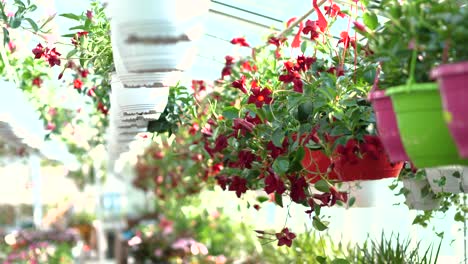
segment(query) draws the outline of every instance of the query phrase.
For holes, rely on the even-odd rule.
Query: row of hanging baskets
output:
[[[109,1],[108,8],[108,13],[111,23],[111,38],[115,70],[111,80],[112,94],[111,123],[110,128],[112,136],[110,147],[117,154],[129,149],[126,146],[137,138],[137,134],[147,131],[148,122],[158,119],[168,103],[169,89],[180,82],[184,82],[184,71],[190,68],[197,53],[196,42],[203,34],[204,17],[208,10],[209,1],[199,0],[186,0],[164,1],[142,0],[131,1],[127,0]]]

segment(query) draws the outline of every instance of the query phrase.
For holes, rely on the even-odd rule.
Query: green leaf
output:
[[[325,193],[330,192],[330,187],[329,183],[324,180],[318,180],[320,181],[316,182],[314,186],[318,191],[323,192]]]
[[[326,264],[326,258],[322,256],[317,256],[316,259],[318,263],[322,264]]]
[[[65,14],[60,14],[60,16],[70,19],[79,21],[80,19],[81,21],[81,16],[75,15],[77,14],[69,13],[63,13]]]
[[[27,20],[35,32],[38,32],[39,30],[39,28],[37,24],[30,18],[25,18],[26,22]]]
[[[282,145],[284,137],[284,132],[281,128],[277,128],[273,133],[272,138],[273,144],[277,147],[282,147]]]
[[[284,157],[278,157],[273,163],[272,167],[274,171],[278,174],[283,175],[288,171],[289,165],[289,160]]]
[[[62,37],[69,38],[76,36],[76,34],[64,34],[66,35],[62,35]]]
[[[355,204],[356,198],[355,197],[351,197],[348,201],[348,206],[351,207]]]
[[[350,262],[348,260],[339,258],[334,260],[330,263],[333,264],[350,264]]]
[[[3,28],[3,34],[4,38],[3,39],[4,45],[7,45],[9,42],[10,41],[9,32],[7,28],[3,27],[2,30]]]
[[[283,207],[282,195],[275,192],[275,201],[278,206]]]
[[[12,18],[11,18],[9,23],[10,27],[15,29],[16,28],[20,27],[21,25],[21,21],[22,23],[21,19],[19,19],[14,17]]]
[[[222,114],[224,118],[231,120],[239,117],[239,110],[233,106],[230,106],[223,109],[223,113]]]
[[[328,228],[318,217],[314,216],[313,219],[313,225],[317,230],[322,231],[326,230]]]
[[[67,60],[68,59],[75,55],[78,51],[77,49],[74,49],[70,51],[66,56]]]
[[[378,19],[376,14],[372,13],[365,13],[363,16],[363,21],[364,23],[369,29],[374,30],[378,27]]]
[[[454,220],[460,222],[465,222],[466,219],[465,218],[461,212],[457,212],[454,217]]]
[[[263,203],[269,200],[269,198],[265,196],[258,196],[260,197],[256,197],[258,198],[256,199],[259,203]]]
[[[307,48],[308,42],[310,41],[303,41],[301,45],[301,49],[302,53],[306,53],[305,52]]]
[[[458,179],[462,178],[461,177],[461,175],[460,171],[456,171],[451,175],[454,177]]]

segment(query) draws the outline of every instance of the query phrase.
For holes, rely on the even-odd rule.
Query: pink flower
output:
[[[86,15],[87,19],[92,20],[93,16],[93,14],[91,10],[87,10]]]
[[[14,53],[16,50],[16,46],[14,42],[10,41],[8,42],[8,46],[10,53]]]

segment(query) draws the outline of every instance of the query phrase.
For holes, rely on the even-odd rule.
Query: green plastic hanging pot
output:
[[[392,99],[404,147],[408,155],[416,167],[423,168],[450,165],[468,165],[468,161],[460,158],[454,141],[444,120],[440,93],[436,83],[424,83],[420,84],[413,84],[395,87],[388,89],[387,93]]]

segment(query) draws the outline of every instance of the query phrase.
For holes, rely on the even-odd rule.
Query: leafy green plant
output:
[[[380,240],[375,239],[369,240],[369,239],[361,246],[358,245],[348,256],[348,260],[352,263],[356,263],[360,264],[371,263],[381,264],[390,263],[395,264],[418,263],[425,264],[436,263],[439,255],[442,239],[440,242],[435,252],[432,244],[426,249],[422,248],[421,241],[417,242],[413,248],[411,238],[402,239],[399,234],[395,236],[393,233],[387,238],[382,231]],[[423,252],[421,255],[421,250],[425,250]]]

